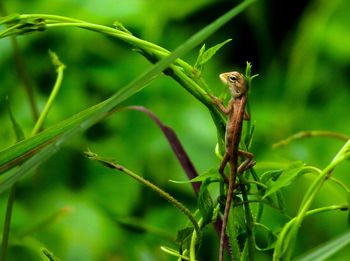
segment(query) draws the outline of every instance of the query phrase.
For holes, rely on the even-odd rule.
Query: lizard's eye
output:
[[[229,76],[229,78],[230,82],[234,82],[237,81],[237,77],[233,76]]]

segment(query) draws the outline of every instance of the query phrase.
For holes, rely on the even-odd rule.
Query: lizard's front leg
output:
[[[221,100],[220,100],[216,97],[210,94],[208,94],[208,95],[218,107],[225,115],[228,115],[231,111],[232,107],[230,102],[227,108],[223,105]]]

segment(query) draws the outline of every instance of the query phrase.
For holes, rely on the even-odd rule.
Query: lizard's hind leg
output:
[[[219,172],[227,184],[228,182],[229,184],[229,179],[227,177],[224,172],[224,170],[230,158],[230,156],[226,151],[225,153],[223,159],[219,168]]]
[[[246,170],[247,170],[252,167],[256,164],[256,162],[252,160],[254,156],[255,155],[251,153],[246,151],[240,150],[238,150],[239,155],[247,158],[239,167],[238,169],[238,173],[242,173]]]

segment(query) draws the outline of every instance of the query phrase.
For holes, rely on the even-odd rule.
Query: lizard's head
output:
[[[232,96],[232,97],[236,98],[239,97],[247,91],[247,86],[246,82],[244,78],[240,73],[236,72],[228,72],[220,74],[220,78],[225,85],[228,86],[229,89]]]

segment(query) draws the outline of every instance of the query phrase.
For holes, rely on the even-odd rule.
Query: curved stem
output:
[[[350,136],[334,132],[326,131],[301,131],[291,136],[272,145],[273,148],[277,148],[279,147],[288,145],[291,142],[298,139],[308,138],[316,136],[321,136],[334,138],[347,141],[349,138],[350,140]]]
[[[335,183],[341,187],[346,193],[350,192],[350,190],[344,183],[337,179],[332,176],[329,176],[328,179],[329,180]],[[312,174],[314,172],[318,174],[319,174],[323,172],[319,169],[315,167],[309,166],[303,168],[306,170],[312,170]]]
[[[43,111],[40,116],[34,127],[32,131],[31,136],[33,136],[39,132],[41,128],[43,123],[47,116],[55,98],[60,88],[63,78],[63,72],[65,68],[65,66],[66,65],[62,64],[57,68],[57,74],[58,72],[57,78],[52,91],[46,104]]]
[[[293,224],[287,223],[282,230],[278,239],[276,243],[274,254],[274,260],[278,260],[283,255],[286,260],[290,260],[294,247],[297,234],[300,226],[305,216],[313,201],[317,194],[336,166],[347,158],[350,147],[350,141],[349,139],[333,159],[329,165],[318,175],[306,192],[300,205],[298,213]]]
[[[89,159],[97,161],[110,168],[118,170],[130,176],[154,191],[166,199],[182,212],[187,216],[193,225],[198,235],[200,234],[200,229],[197,222],[195,218],[189,210],[181,203],[173,197],[168,193],[163,190],[149,181],[140,176],[128,169],[116,163],[113,159],[100,157],[96,154],[90,151],[86,152],[85,153],[85,154]]]

